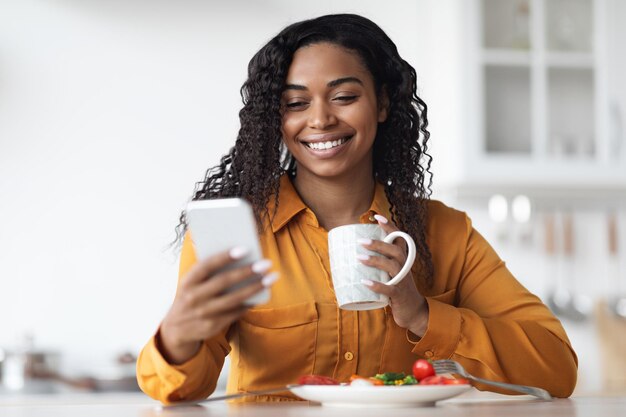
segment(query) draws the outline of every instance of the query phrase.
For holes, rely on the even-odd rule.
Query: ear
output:
[[[386,86],[382,86],[378,99],[378,117],[377,119],[379,123],[385,122],[388,116],[389,104],[389,100],[387,92]]]

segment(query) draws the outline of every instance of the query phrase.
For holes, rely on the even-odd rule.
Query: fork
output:
[[[436,374],[457,374],[469,380],[506,389],[534,396],[544,400],[551,400],[552,398],[550,394],[545,390],[540,388],[514,384],[492,381],[476,377],[468,373],[461,364],[453,360],[436,360],[432,362]]]
[[[297,388],[303,386],[302,384],[290,384],[288,385],[264,390],[243,392],[218,396],[214,396],[199,400],[195,400],[176,402],[168,405],[160,406],[164,409],[184,407],[191,406],[195,406],[200,404],[209,402],[230,400],[250,396],[261,395],[265,395],[274,393],[290,391],[293,388]]]

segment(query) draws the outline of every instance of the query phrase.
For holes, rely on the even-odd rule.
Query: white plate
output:
[[[292,393],[306,400],[318,402],[325,406],[344,407],[375,407],[394,408],[424,406],[432,406],[437,401],[447,399],[458,395],[470,389],[470,384],[461,385],[437,385],[379,386],[368,386],[306,385],[289,387]]]

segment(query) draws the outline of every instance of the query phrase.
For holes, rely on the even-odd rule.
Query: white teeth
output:
[[[331,149],[332,148],[340,145],[344,143],[348,140],[348,137],[337,140],[324,142],[310,143],[305,144],[310,148],[314,149],[319,150]]]

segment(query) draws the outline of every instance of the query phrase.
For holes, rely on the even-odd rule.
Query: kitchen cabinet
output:
[[[621,27],[619,16],[626,17],[626,7],[617,0],[473,0],[464,4],[467,23],[464,35],[466,71],[465,77],[466,93],[464,121],[467,134],[463,139],[464,156],[456,187],[461,195],[499,192],[514,189],[532,194],[542,189],[547,197],[555,191],[577,195],[588,194],[609,199],[617,195],[626,200],[626,139],[623,123],[626,100],[623,73],[625,51],[620,38],[626,43],[626,32]]]

